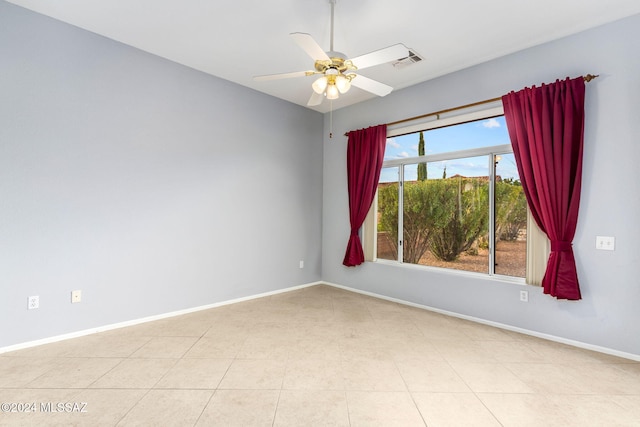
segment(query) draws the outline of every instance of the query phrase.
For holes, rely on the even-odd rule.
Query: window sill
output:
[[[487,273],[482,273],[438,267],[421,265],[416,264],[402,263],[397,261],[381,259],[378,259],[370,262],[372,263],[382,265],[404,268],[436,273],[461,277],[470,277],[478,279],[488,280],[521,285],[527,285],[524,278],[500,275],[490,275]]]

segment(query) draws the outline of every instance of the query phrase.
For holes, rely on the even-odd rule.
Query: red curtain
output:
[[[577,224],[581,185],[583,146],[585,81],[581,78],[561,80],[539,87],[526,88],[518,92],[512,92],[502,97],[506,121],[516,160],[517,167],[530,210],[537,224],[547,235],[551,242],[551,252],[542,284],[545,293],[560,299],[579,300],[581,296],[572,244]]]
[[[348,132],[347,163],[347,172],[351,231],[345,256],[343,262],[344,266],[356,266],[364,263],[364,254],[358,232],[364,221],[373,201],[376,192],[383,161],[386,144],[386,125],[380,125],[369,128]]]

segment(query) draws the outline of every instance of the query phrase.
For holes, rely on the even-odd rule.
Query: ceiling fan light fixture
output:
[[[329,86],[328,84],[326,91],[326,95],[327,99],[333,100],[338,98],[339,96],[339,91],[335,84],[330,84]]]
[[[312,85],[312,87],[315,92],[319,94],[323,94],[328,84],[328,79],[324,76],[323,76],[314,81]]]
[[[345,75],[339,74],[341,75],[336,76],[335,83],[335,85],[340,93],[343,94],[347,92],[350,89],[351,85],[350,78],[343,76]]]

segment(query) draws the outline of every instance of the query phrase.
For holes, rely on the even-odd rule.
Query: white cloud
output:
[[[386,142],[387,144],[388,145],[394,148],[398,148],[401,146],[392,138],[388,138]]]
[[[492,119],[485,120],[482,124],[485,128],[495,128],[500,127],[500,123],[494,118],[490,118]]]
[[[409,153],[408,153],[405,151],[398,153],[397,157],[398,156],[400,158],[406,158],[410,157]]]

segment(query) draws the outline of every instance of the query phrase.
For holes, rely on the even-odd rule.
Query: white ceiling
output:
[[[287,36],[293,32],[309,33],[328,52],[330,39],[330,7],[329,0],[93,0],[7,0],[15,4],[210,74],[306,107],[314,77],[255,82],[251,76],[313,69],[313,61]],[[423,56],[423,62],[401,69],[385,64],[363,70],[361,74],[389,85],[397,90],[507,54],[640,12],[639,0],[338,0],[335,7],[335,50],[354,57],[401,42]],[[336,109],[375,97],[355,87],[332,103]],[[329,112],[327,100],[313,110]]]

